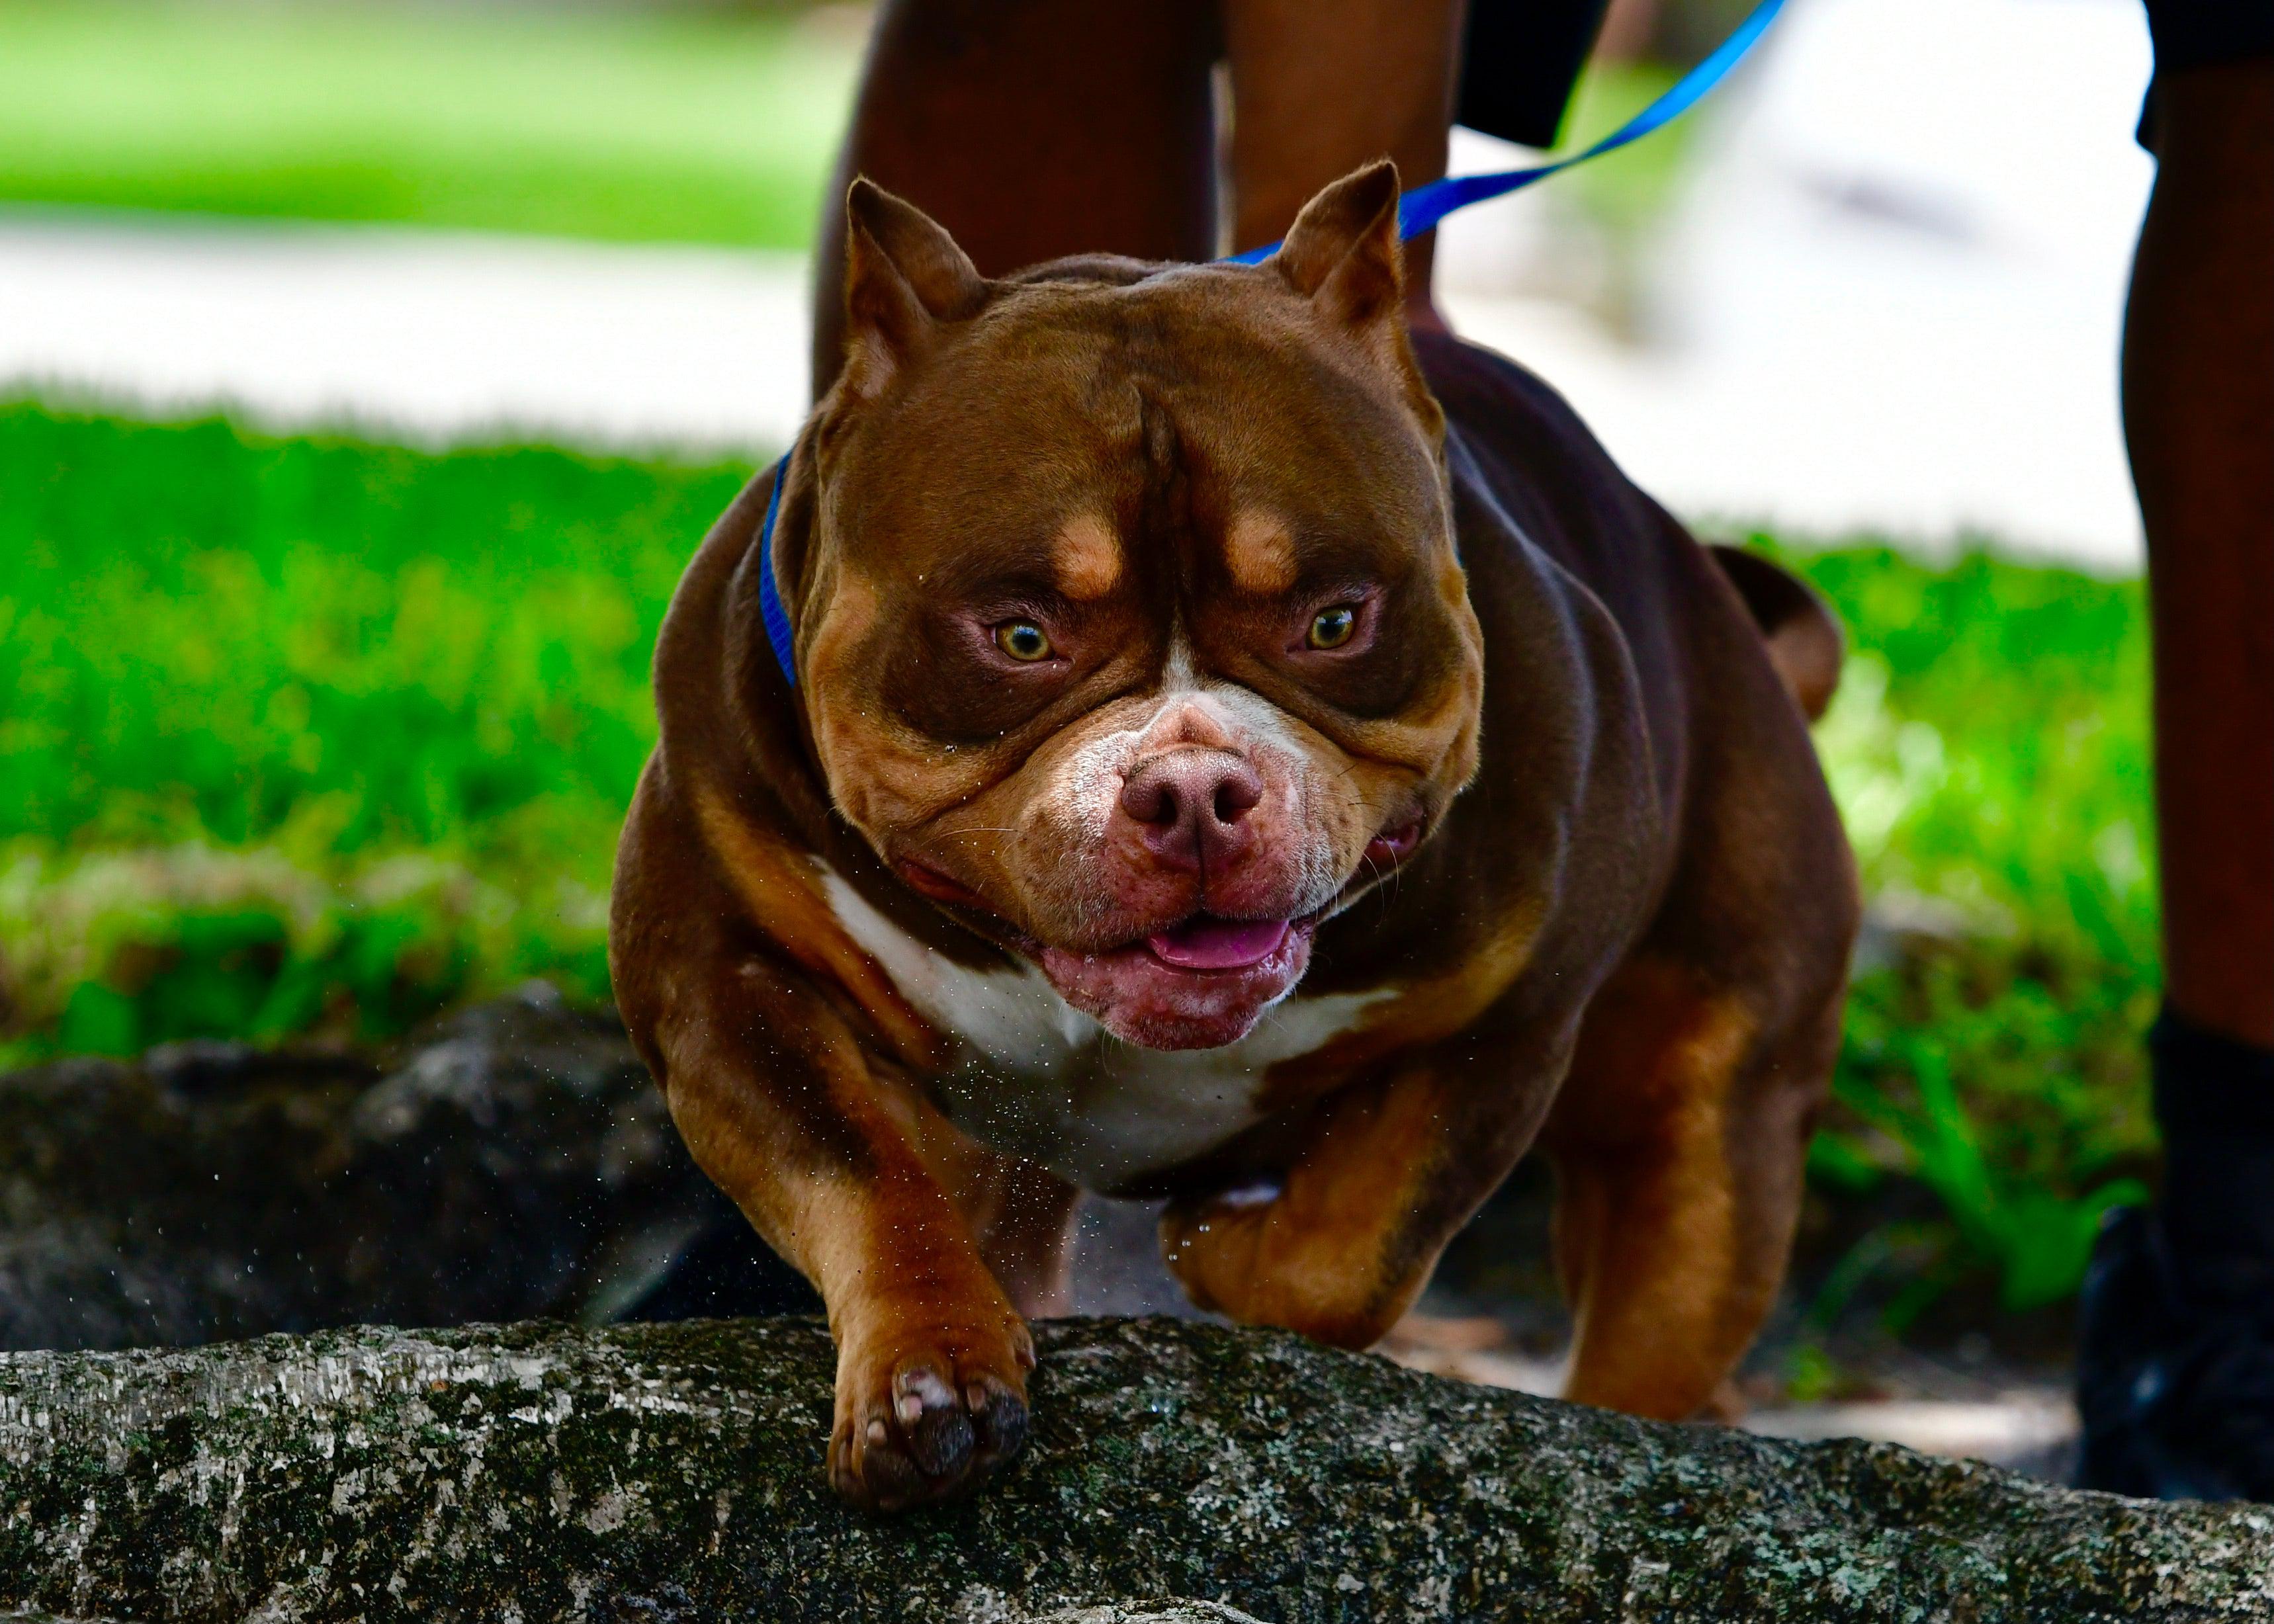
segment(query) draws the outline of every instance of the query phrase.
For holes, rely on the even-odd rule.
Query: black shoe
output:
[[[2274,1500],[2274,1300],[2224,1299],[2210,1303],[2183,1289],[2160,1223],[2142,1208],[2112,1212],[2100,1234],[2082,1293],[2077,1396],[2083,1428],[2077,1486],[2144,1498]]]

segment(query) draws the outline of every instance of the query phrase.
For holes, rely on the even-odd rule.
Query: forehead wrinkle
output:
[[[1367,721],[1350,728],[1346,736],[1337,739],[1337,747],[1353,758],[1371,762],[1384,768],[1425,777],[1435,770],[1448,752],[1457,747],[1470,721],[1465,713],[1468,696],[1465,686],[1457,683],[1424,714],[1410,718]]]

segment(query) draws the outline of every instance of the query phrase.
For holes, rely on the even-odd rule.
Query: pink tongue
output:
[[[1171,966],[1201,970],[1217,970],[1246,967],[1264,959],[1284,942],[1289,929],[1288,921],[1225,921],[1202,917],[1148,938],[1148,945],[1156,956]]]

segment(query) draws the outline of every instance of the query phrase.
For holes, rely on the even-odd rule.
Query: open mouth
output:
[[[1291,993],[1308,968],[1316,928],[1337,905],[1333,901],[1299,916],[1236,918],[1201,912],[1115,945],[1086,949],[1056,946],[1012,929],[1008,944],[1037,965],[1060,996],[1126,1042],[1157,1049],[1189,1049],[1227,1046],[1247,1034],[1268,1010]],[[1376,834],[1363,854],[1359,873],[1376,881],[1413,853],[1423,832],[1423,820],[1417,816],[1401,820]],[[942,904],[985,911],[985,902],[964,885],[918,861],[904,860],[893,865],[912,888]]]
[[[1221,1047],[1244,1037],[1269,1008],[1290,993],[1307,969],[1317,914],[1292,919],[1231,920],[1201,914],[1122,946],[1088,952],[1044,946],[1037,961],[1061,995],[1125,1041],[1152,1049],[1181,1049]]]

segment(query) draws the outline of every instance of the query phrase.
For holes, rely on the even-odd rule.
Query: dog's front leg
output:
[[[1535,1133],[1567,1057],[1561,1049],[1519,1070],[1531,1081],[1514,1084],[1496,1067],[1494,1086],[1480,1087],[1472,1062],[1437,1055],[1414,1055],[1314,1104],[1277,1183],[1225,1196],[1172,1203],[1162,1220],[1163,1254],[1194,1303],[1243,1322],[1280,1326],[1337,1346],[1365,1349],[1388,1332],[1419,1297],[1445,1244],[1512,1167]]]
[[[951,1128],[863,1046],[844,1017],[794,969],[751,956],[678,977],[651,1030],[673,1116],[699,1165],[734,1199],[769,1244],[811,1280],[825,1299],[840,1356],[828,1470],[839,1492],[858,1505],[889,1510],[958,1492],[1017,1453],[1028,1429],[1024,1376],[1035,1361],[1027,1327],[985,1264],[971,1230],[923,1154],[925,1135]]]

